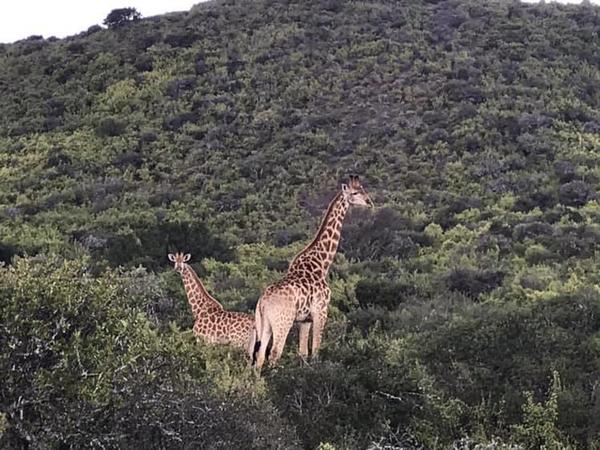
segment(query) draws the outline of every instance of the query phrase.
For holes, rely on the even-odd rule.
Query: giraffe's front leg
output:
[[[323,331],[327,320],[327,308],[323,308],[320,310],[314,312],[316,313],[312,316],[313,322],[312,349],[311,359],[316,361],[321,343]]]
[[[323,290],[317,301],[313,304],[313,308],[311,314],[313,325],[312,348],[312,359],[317,359],[318,352],[320,347],[324,328],[327,320],[328,312],[328,306],[330,301],[331,293],[330,289],[328,287],[324,290]]]
[[[315,361],[318,357],[319,348],[321,344],[323,331],[327,320],[327,308],[326,306],[317,310],[316,310],[312,316],[313,322],[312,349],[311,359]]]
[[[275,366],[282,355],[286,340],[290,330],[294,322],[294,316],[290,311],[290,313],[282,315],[277,323],[272,324],[273,332],[273,343],[270,355],[269,356],[269,362],[271,366]]]

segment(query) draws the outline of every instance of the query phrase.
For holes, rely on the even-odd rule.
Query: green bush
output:
[[[402,302],[404,297],[414,295],[416,291],[413,285],[395,282],[388,282],[384,280],[360,280],[355,289],[356,298],[360,306],[364,307],[370,305],[378,305],[390,308],[396,308]]]
[[[5,350],[0,357],[0,370],[5,375],[0,390],[0,409],[6,419],[0,445],[4,448],[46,447],[55,448],[111,447],[178,448],[213,446],[223,448],[293,448],[296,440],[293,430],[280,419],[267,400],[258,396],[259,389],[252,390],[253,376],[249,373],[244,390],[222,386],[211,366],[210,354],[204,354],[191,335],[172,328],[161,333],[153,326],[145,312],[151,296],[161,294],[137,288],[148,284],[153,276],[145,275],[146,281],[133,272],[108,271],[95,278],[89,275],[86,260],[67,261],[54,257],[39,257],[35,259],[17,259],[12,267],[0,269],[0,320],[0,342]],[[248,372],[240,353],[237,363],[229,367],[241,377]]]
[[[523,407],[523,423],[514,427],[514,439],[525,448],[564,449],[576,448],[566,442],[557,428],[558,410],[558,397],[561,390],[559,373],[555,371],[553,374],[553,378],[546,402],[536,403],[532,392],[526,392],[526,402]]]
[[[481,271],[468,268],[456,268],[449,272],[445,277],[445,282],[449,290],[457,291],[474,298],[478,298],[481,294],[490,292],[500,286],[505,275],[502,271],[485,270]]]

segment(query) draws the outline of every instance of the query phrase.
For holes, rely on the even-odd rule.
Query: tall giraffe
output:
[[[224,310],[223,306],[209,294],[193,269],[187,263],[191,256],[190,254],[177,253],[168,255],[169,260],[174,262],[174,267],[181,275],[192,312],[195,318],[195,323],[193,329],[195,335],[206,342],[213,344],[229,344],[246,349],[251,360],[253,359],[256,336],[254,329],[254,319],[252,315],[244,313]]]
[[[256,330],[259,342],[255,365],[259,370],[264,363],[267,345],[273,336],[273,343],[269,358],[272,363],[276,362],[280,357],[291,327],[295,321],[300,322],[300,355],[305,358],[308,354],[308,335],[312,324],[312,357],[316,356],[321,342],[322,334],[327,318],[327,311],[331,293],[327,280],[328,271],[336,254],[343,222],[350,205],[374,206],[357,176],[351,176],[348,185],[343,184],[341,190],[331,202],[313,241],[293,259],[283,279],[267,287],[258,302],[255,313]]]

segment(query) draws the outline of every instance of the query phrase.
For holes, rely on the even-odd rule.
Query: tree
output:
[[[107,16],[103,22],[103,24],[110,28],[115,28],[123,25],[128,22],[140,20],[141,14],[134,8],[119,8],[111,11]]]

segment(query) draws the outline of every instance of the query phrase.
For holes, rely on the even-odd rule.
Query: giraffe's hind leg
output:
[[[321,343],[323,331],[327,321],[328,311],[328,306],[330,298],[330,291],[328,290],[322,294],[320,301],[316,303],[311,313],[313,324],[311,359],[317,359],[319,350]]]
[[[257,339],[257,333],[255,328],[253,328],[250,333],[250,335],[246,346],[246,350],[250,360],[253,365],[255,362],[255,355],[259,348],[260,343]]]
[[[282,316],[277,323],[273,325],[273,347],[272,347],[269,359],[270,364],[275,365],[282,355],[286,340],[290,330],[293,324],[293,314]]]
[[[311,326],[311,322],[299,322],[299,355],[302,360],[306,362],[308,355],[308,344],[309,334]]]

